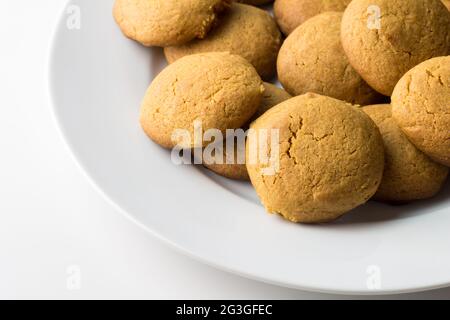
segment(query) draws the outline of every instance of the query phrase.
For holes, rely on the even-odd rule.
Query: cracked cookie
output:
[[[146,93],[141,108],[140,122],[142,127],[148,136],[157,143],[166,148],[171,148],[177,145],[186,148],[206,146],[201,136],[196,138],[194,131],[194,124],[200,120],[203,133],[209,129],[219,130],[224,134],[226,129],[233,129],[241,127],[251,118],[260,105],[263,93],[262,81],[253,66],[241,56],[224,53],[212,52],[187,56],[170,65],[155,78]],[[187,137],[181,134],[187,132]],[[180,134],[176,138],[175,133]]]
[[[380,133],[374,122],[359,108],[339,100],[315,94],[309,93],[288,100],[272,108],[252,123],[251,128],[255,131],[247,138],[247,168],[251,181],[267,211],[271,213],[276,213],[293,222],[312,223],[326,222],[337,218],[356,207],[364,203],[374,195],[381,181],[384,165],[384,148]],[[268,165],[262,161],[254,161],[253,146],[260,143],[267,146],[258,150],[266,150],[262,158],[273,159],[268,162],[273,170],[266,170]],[[266,132],[266,136],[273,136],[268,132],[278,132],[278,144],[268,139],[257,140],[261,132]]]
[[[263,79],[270,79],[275,75],[276,67],[276,60],[281,43],[281,34],[275,22],[268,12],[253,6],[235,3],[221,21],[220,25],[210,32],[206,38],[201,40],[195,40],[184,45],[166,47],[164,51],[167,61],[171,63],[184,56],[195,53],[215,51],[225,51],[242,56],[252,63]]]
[[[450,56],[444,56],[431,59],[420,64],[405,74],[396,86],[392,96],[393,116],[397,123],[412,143],[422,151],[439,163],[450,166]]]
[[[311,18],[290,34],[283,44],[278,55],[277,68],[279,80],[287,91],[293,95],[299,95],[309,92],[313,92],[353,103],[362,105],[374,103],[381,95],[372,89],[351,66],[341,44],[340,37],[340,27],[343,13],[339,12],[326,12]]]
[[[344,13],[341,32],[342,44],[351,64],[362,77],[372,88],[385,95],[390,96],[397,82],[410,69],[420,63],[431,58],[450,54],[450,13],[440,0],[353,0],[348,6]]]
[[[368,114],[377,125],[383,138],[385,149],[385,168],[382,181],[373,199],[389,202],[406,202],[414,200],[431,198],[439,192],[447,178],[449,170],[448,168],[435,162],[413,145],[398,126],[392,116],[392,107],[388,104],[362,107],[362,110]]]
[[[214,172],[220,175],[231,179],[240,180],[249,180],[249,178],[245,163],[245,143],[238,143],[235,139],[235,147],[233,151],[234,154],[230,154],[226,152],[227,150],[223,142],[221,148],[224,156],[221,164],[219,163],[214,163],[210,164],[204,163],[204,166]],[[291,97],[286,91],[270,83],[263,83],[265,89],[261,103],[258,109],[251,119],[256,119],[268,110]],[[226,162],[227,154],[229,154],[230,159],[234,159],[232,163],[227,164]],[[239,157],[241,154],[243,158]]]
[[[274,4],[274,13],[276,20],[282,31],[286,36],[293,32],[296,28],[307,20],[321,13],[329,11],[344,11],[346,7],[352,0],[276,0]]]
[[[181,45],[195,38],[204,38],[212,26],[215,24],[218,14],[230,6],[232,0],[185,0],[181,1],[167,0],[163,1],[155,0],[116,0],[113,11],[114,18],[124,34],[128,37],[141,43],[146,46],[158,46]]]

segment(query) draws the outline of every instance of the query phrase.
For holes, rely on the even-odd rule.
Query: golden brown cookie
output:
[[[342,44],[351,64],[368,84],[380,93],[390,96],[398,80],[410,69],[420,63],[430,58],[450,54],[450,14],[440,0],[353,0],[344,12],[341,32]]]
[[[180,46],[173,46],[165,48],[164,51],[168,62],[171,63],[182,57],[187,55],[201,52],[218,51],[225,51],[242,56],[252,63],[262,78],[269,79],[274,76],[276,69],[276,59],[281,43],[281,35],[272,17],[265,11],[257,7],[236,3],[224,17],[219,26],[210,32],[207,38],[202,40],[195,40],[187,44]]]
[[[352,0],[276,0],[274,4],[274,13],[278,24],[285,35],[289,35],[291,33],[300,25],[310,18],[327,11],[344,11],[346,7]]]
[[[441,164],[436,163],[413,145],[398,126],[392,116],[392,107],[388,104],[363,107],[362,110],[366,112],[378,126],[384,141],[385,151],[385,168],[382,182],[373,199],[390,202],[405,202],[415,200],[431,198],[439,192],[448,175],[449,169]]]
[[[123,32],[126,36],[147,46],[158,46],[181,45],[195,38],[204,38],[210,29],[215,24],[218,14],[230,6],[231,0],[185,0],[181,1],[171,0],[159,1],[161,0],[116,0],[113,11],[114,17]]]
[[[152,140],[164,147],[171,148],[178,144],[186,148],[195,147],[200,147],[208,143],[196,140],[194,133],[194,123],[198,126],[200,120],[202,132],[212,129],[217,129],[224,133],[226,129],[239,128],[251,118],[258,108],[262,99],[263,89],[262,82],[253,66],[240,56],[213,52],[188,56],[181,59],[163,70],[154,80],[147,91],[142,104],[140,121],[143,129]],[[187,132],[187,139],[180,140],[186,137],[181,134]],[[172,137],[175,133],[179,134],[178,138]]]
[[[212,163],[210,164],[204,163],[205,167],[218,174],[231,179],[242,180],[249,180],[249,178],[245,164],[245,143],[243,144],[238,144],[235,138],[235,147],[232,155],[226,152],[227,150],[225,143],[222,144],[221,148],[223,156],[222,163]],[[264,83],[264,92],[262,101],[259,108],[253,116],[251,121],[256,119],[268,110],[291,97],[286,91],[270,83]],[[232,160],[234,157],[234,162],[227,164],[226,160],[227,154]],[[242,154],[244,155],[243,159],[237,157]]]
[[[417,147],[433,159],[447,166],[450,166],[450,56],[431,59],[420,64],[405,74],[396,86],[392,96],[393,116],[397,123],[410,140]]]
[[[299,95],[309,92],[313,92],[349,102],[363,105],[372,103],[381,96],[369,86],[351,66],[341,44],[340,37],[340,27],[343,13],[339,12],[325,12],[310,19],[297,28],[284,42],[278,55],[277,66],[279,80],[287,91],[293,95]]]
[[[319,95],[310,93],[289,99],[266,112],[250,126],[255,131],[247,138],[247,167],[252,183],[268,212],[281,214],[284,218],[294,222],[313,223],[329,221],[337,218],[352,209],[364,203],[374,195],[381,181],[384,165],[384,150],[382,138],[374,122],[360,109],[342,101]],[[270,167],[275,171],[267,170],[267,165],[255,159],[254,145],[261,143],[266,146],[266,157],[272,159]],[[258,141],[257,137],[263,132],[268,136],[279,130],[279,144],[264,140]],[[259,153],[256,158],[261,158]]]
[[[258,6],[267,4],[271,2],[273,2],[273,0],[238,0],[237,2],[243,3],[246,4]]]

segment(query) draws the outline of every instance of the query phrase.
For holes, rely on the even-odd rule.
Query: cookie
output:
[[[353,0],[348,6],[344,13],[341,32],[342,44],[351,64],[369,85],[382,94],[390,96],[396,84],[403,75],[414,66],[433,57],[447,55],[450,51],[450,13],[440,0]]]
[[[250,126],[254,133],[247,138],[247,167],[251,181],[267,212],[276,213],[293,222],[314,223],[334,220],[350,210],[364,203],[374,195],[381,181],[384,165],[384,151],[383,142],[378,129],[370,117],[358,108],[339,100],[315,94],[309,93],[288,100],[267,111]],[[264,161],[259,161],[261,154],[255,155],[254,148],[260,143],[267,148],[257,148],[266,151],[262,156],[271,159],[269,167]],[[271,132],[278,132],[278,143],[268,139],[257,140],[260,134],[277,137]]]
[[[341,44],[340,37],[340,27],[343,13],[339,12],[325,12],[310,19],[300,26],[292,33],[288,37],[283,44],[278,55],[277,66],[279,80],[287,91],[293,95],[299,95],[309,92],[320,94],[357,104],[371,104],[381,96],[371,88],[351,66]]]
[[[158,46],[181,45],[195,38],[204,38],[210,29],[215,23],[218,15],[231,5],[231,0],[184,0],[182,1],[170,0],[161,1],[157,0],[116,0],[113,11],[114,18],[124,34],[128,37],[141,43],[146,46]]]
[[[413,145],[398,126],[392,116],[392,107],[388,104],[382,105],[375,105],[362,108],[372,119],[377,125],[383,138],[385,149],[385,168],[382,181],[374,198],[377,200],[396,203],[431,198],[439,192],[447,178],[449,170],[448,168],[435,162]]]
[[[274,12],[276,20],[280,28],[285,35],[289,35],[291,33],[299,26],[307,20],[321,13],[329,11],[344,11],[346,7],[352,0],[276,0],[274,4]]]
[[[201,126],[202,131],[205,132],[210,129],[218,129],[224,134],[226,129],[238,128],[245,124],[253,115],[260,105],[263,92],[262,81],[253,66],[242,57],[225,53],[213,53],[198,54],[185,57],[164,69],[154,80],[145,94],[141,109],[140,121],[143,129],[152,140],[164,147],[171,148],[177,145],[186,148],[201,147],[207,144],[198,134],[194,135],[194,126]]]
[[[392,96],[393,116],[397,123],[410,140],[418,148],[436,161],[450,167],[450,56],[444,56],[431,59],[420,64],[405,74],[396,86]]]
[[[263,79],[270,79],[275,75],[277,54],[281,45],[281,34],[278,29],[274,20],[267,12],[257,7],[237,3],[232,5],[231,9],[223,18],[219,26],[210,32],[207,38],[200,40],[195,40],[185,45],[168,47],[164,49],[165,55],[169,64],[184,56],[195,53],[215,51],[225,51],[242,56],[252,63]]]
[[[222,163],[213,163],[209,164],[205,163],[204,166],[214,172],[220,175],[231,179],[242,180],[249,180],[249,178],[245,163],[245,144],[238,144],[235,138],[235,147],[232,154],[227,153],[226,143],[221,143],[221,148],[223,156]],[[258,109],[250,121],[255,120],[269,109],[282,102],[291,98],[291,96],[284,90],[270,83],[264,83],[264,92],[262,101]],[[231,159],[235,158],[233,162],[228,164],[226,160],[227,154]],[[243,160],[240,156],[238,159],[238,155],[243,155]]]
[[[237,2],[243,3],[246,4],[258,6],[267,4],[273,2],[273,0],[238,0]]]

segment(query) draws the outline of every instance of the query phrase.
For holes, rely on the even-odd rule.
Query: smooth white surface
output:
[[[0,298],[7,298],[330,298],[334,296],[306,293],[262,284],[224,273],[203,265],[172,251],[123,217],[107,204],[87,182],[70,157],[55,128],[49,112],[49,104],[46,86],[46,63],[51,32],[64,5],[60,0],[34,0],[1,0],[0,27],[2,58],[0,62],[0,82],[2,101],[0,124],[0,250]],[[81,269],[81,289],[72,291],[67,288],[67,268],[76,265]],[[445,298],[450,296],[450,289],[445,289],[421,294],[407,295],[401,297]]]

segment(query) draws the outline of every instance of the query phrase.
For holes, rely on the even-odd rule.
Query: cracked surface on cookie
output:
[[[185,0],[181,1],[171,0],[116,0],[113,11],[114,17],[116,21],[126,36],[147,46],[160,46],[177,45],[185,43],[195,38],[204,38],[210,29],[215,23],[219,14],[231,5],[231,0]]]
[[[440,0],[353,0],[344,13],[341,32],[342,44],[351,64],[366,81],[372,87],[382,94],[390,96],[398,80],[410,69],[420,63],[433,57],[446,55],[450,53],[450,14]],[[370,22],[376,20],[376,14],[367,9],[371,6],[378,6],[380,10],[380,29],[369,27]]]
[[[167,47],[164,51],[168,62],[171,63],[184,56],[195,53],[215,51],[225,51],[242,56],[252,63],[263,79],[271,79],[275,74],[276,64],[276,60],[281,43],[281,34],[273,18],[265,11],[259,8],[247,5],[235,3],[221,21],[220,25],[210,32],[206,38],[201,40],[195,40],[184,45]]]
[[[269,110],[252,124],[251,128],[257,131],[263,129],[280,129],[280,148],[279,152],[280,170],[273,176],[263,174],[264,164],[247,162],[247,168],[252,182],[263,204],[270,213],[278,213],[287,219],[296,222],[312,223],[333,220],[352,209],[366,202],[376,191],[381,180],[384,164],[384,154],[383,143],[377,127],[367,115],[356,107],[339,100],[310,93],[290,99]],[[250,138],[257,139],[255,134],[247,140],[247,161],[250,143],[255,143]]]
[[[329,11],[344,11],[346,7],[352,0],[276,0],[274,6],[274,13],[278,24],[285,35],[289,35],[291,33],[299,26],[307,20],[321,13]]]
[[[417,147],[435,160],[447,166],[450,166],[450,56],[439,57],[428,60],[420,64],[405,74],[396,86],[392,97],[393,115],[399,126],[408,137]]]
[[[279,79],[285,89],[293,95],[299,95],[309,92],[313,92],[357,104],[365,105],[373,103],[380,98],[379,94],[371,88],[351,66],[341,44],[340,35],[340,28],[343,13],[338,12],[326,12],[310,19],[295,30],[284,42],[278,56],[277,67]]]
[[[194,142],[193,134],[195,120],[202,120],[203,131],[210,129],[217,129],[225,133],[226,129],[238,128],[247,122],[259,107],[264,89],[260,78],[253,66],[240,56],[223,53],[204,53],[185,57],[163,70],[154,80],[146,92],[141,108],[141,125],[149,137],[162,146],[170,148],[177,144],[171,139],[175,129],[184,129],[189,131],[191,135],[191,144],[185,147],[192,147]]]
[[[377,125],[383,138],[385,149],[385,168],[383,178],[379,188],[374,198],[378,200],[390,202],[401,202],[431,198],[439,192],[448,175],[448,168],[434,161],[414,146],[398,126],[392,116],[392,108],[390,104],[363,107],[362,110],[368,114]]]

